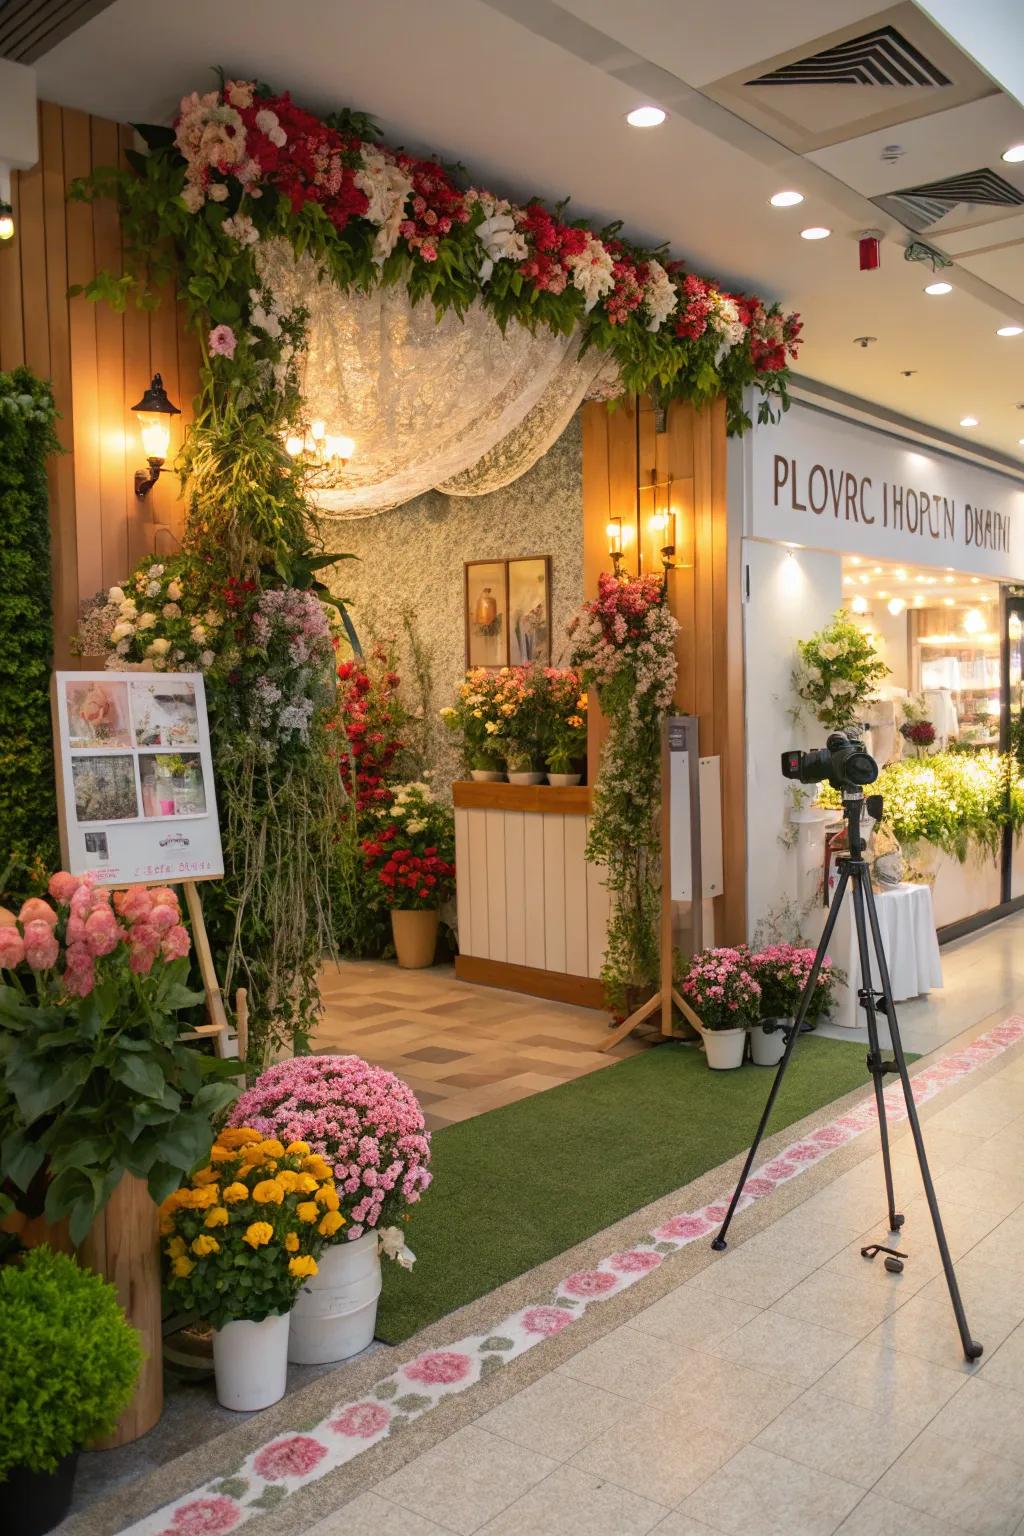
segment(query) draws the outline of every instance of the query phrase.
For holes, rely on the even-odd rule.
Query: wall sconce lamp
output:
[[[140,401],[131,408],[136,414],[140,425],[143,448],[147,456],[148,470],[136,470],[134,480],[135,496],[143,500],[155,484],[163,468],[168,454],[170,435],[170,418],[181,411],[169,399],[165,391],[161,375],[156,373]]]
[[[285,436],[285,450],[291,458],[302,458],[312,466],[322,467],[336,461],[344,468],[354,455],[356,445],[354,439],[345,435],[328,433],[323,419],[314,419],[304,434],[290,433]]]
[[[621,574],[621,563],[624,557],[624,539],[623,520],[620,514],[609,518],[606,530],[608,542],[608,552],[613,564],[613,574],[618,578]]]
[[[652,470],[650,488],[654,504],[654,511],[651,516],[650,527],[659,539],[659,552],[666,581],[669,570],[676,569],[677,515],[672,506],[672,476],[661,482],[656,482],[655,474]],[[657,492],[662,488],[666,492],[663,506],[659,509],[657,503]]]
[[[15,234],[15,223],[13,209],[11,202],[11,187],[10,172],[6,164],[0,164],[0,241],[10,240]]]

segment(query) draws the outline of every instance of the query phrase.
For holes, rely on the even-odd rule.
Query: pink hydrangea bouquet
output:
[[[751,957],[751,968],[761,987],[760,1016],[765,1019],[792,1018],[795,1014],[812,969],[815,953],[813,949],[785,943],[768,945]],[[836,983],[841,977],[827,956],[823,961],[807,1015],[813,1019],[827,1010]]]
[[[181,1041],[178,1014],[203,1002],[187,985],[190,942],[173,889],[137,886],[116,893],[62,870],[49,880],[49,900],[30,897],[17,914],[0,908],[0,1109],[6,1131],[0,1149],[0,1176],[37,1207],[43,1202],[48,1221],[69,1217],[72,1240],[78,1244],[124,1174],[147,1178],[153,1199],[161,1201],[213,1143],[209,1120],[235,1096],[232,1084],[210,1080],[236,1072],[239,1064],[212,1060]]]
[[[761,1005],[761,986],[757,978],[754,958],[744,946],[712,948],[698,953],[688,964],[682,982],[683,994],[699,1016],[706,1030],[725,1030],[745,1027],[758,1018]]]
[[[285,1061],[270,1068],[239,1098],[230,1118],[231,1125],[250,1126],[283,1142],[305,1141],[332,1166],[346,1224],[339,1232],[336,1241],[354,1241],[373,1228],[380,1233],[384,1252],[402,1262],[412,1261],[397,1224],[430,1184],[430,1140],[419,1104],[411,1089],[396,1076],[355,1056],[313,1055]]]

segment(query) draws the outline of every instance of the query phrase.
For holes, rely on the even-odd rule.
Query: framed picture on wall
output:
[[[508,664],[508,609],[507,566],[505,561],[475,561],[465,563],[465,620],[467,668],[478,667],[498,668]]]
[[[530,556],[505,560],[466,562],[465,567],[465,619],[467,668],[477,667],[498,668],[509,665],[550,664],[551,654],[551,556]]]

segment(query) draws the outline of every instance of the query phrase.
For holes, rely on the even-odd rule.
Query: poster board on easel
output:
[[[195,1033],[213,1036],[218,1055],[244,1054],[244,1040],[229,1038],[228,1021],[204,923],[198,882],[222,878],[224,867],[211,754],[203,674],[101,671],[54,672],[51,684],[61,853],[65,869],[113,888],[137,884],[182,884],[207,1003],[209,1022]]]

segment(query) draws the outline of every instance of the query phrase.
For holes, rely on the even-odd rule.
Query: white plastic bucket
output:
[[[367,1348],[373,1339],[379,1294],[382,1286],[378,1239],[374,1230],[353,1241],[343,1241],[325,1248],[319,1258],[317,1275],[304,1282],[293,1307],[288,1359],[297,1364],[321,1364],[345,1360]]]
[[[290,1313],[268,1316],[259,1322],[244,1320],[231,1321],[213,1333],[213,1347],[217,1400],[223,1407],[238,1411],[252,1411],[266,1408],[280,1400],[286,1391]]]
[[[715,1070],[723,1070],[739,1068],[743,1060],[747,1032],[744,1028],[730,1030],[704,1030],[703,1036],[708,1067]]]
[[[762,1023],[754,1024],[750,1031],[752,1061],[761,1066],[773,1066],[779,1063],[784,1053],[786,1030],[792,1027],[793,1019],[775,1019],[770,1021],[775,1027],[772,1033],[767,1033]]]

